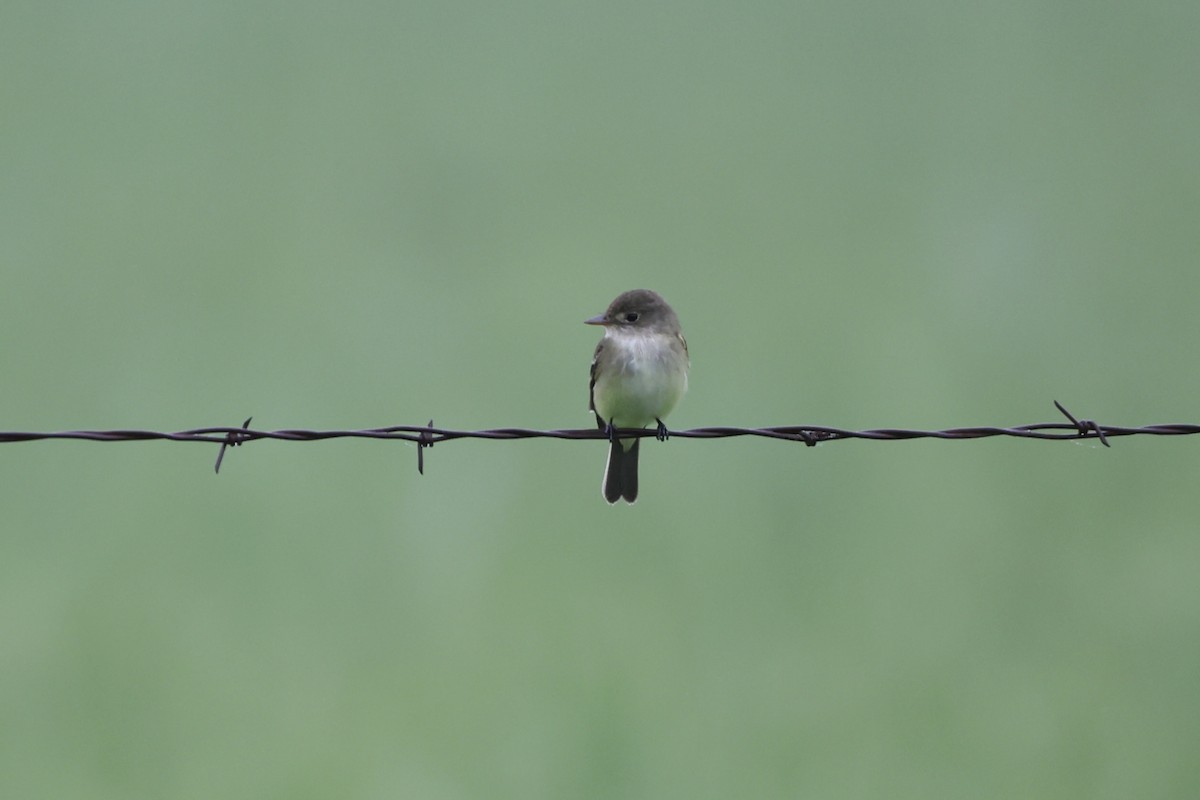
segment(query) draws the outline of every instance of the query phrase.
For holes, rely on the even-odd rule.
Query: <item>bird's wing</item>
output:
[[[594,399],[594,389],[597,377],[597,369],[600,356],[604,346],[605,341],[603,338],[598,344],[594,353],[590,368],[589,399],[589,410],[595,413],[598,428],[605,429],[605,422],[600,417],[596,409]]]

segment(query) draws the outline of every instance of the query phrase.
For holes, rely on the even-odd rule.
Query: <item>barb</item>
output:
[[[239,446],[242,442],[242,435],[239,433],[230,432],[222,443],[215,463],[214,472],[218,475],[226,450],[226,446]],[[242,425],[243,430],[248,429],[252,417],[248,417]]]
[[[424,475],[424,451],[426,447],[431,448],[434,443],[429,433],[423,430],[417,440],[418,447],[417,451],[418,463],[418,471],[420,475]],[[428,429],[433,430],[433,420],[431,419],[428,424]]]
[[[1091,420],[1079,420],[1065,408],[1065,407],[1055,399],[1054,404],[1058,410],[1062,413],[1074,424],[1078,431],[1081,438],[1086,438],[1090,432],[1094,432],[1105,447],[1110,447],[1105,434],[1098,424]]]
[[[263,431],[249,429],[250,418],[240,427],[211,427],[172,432],[136,430],[86,430],[51,432],[0,432],[0,444],[58,439],[105,442],[157,440],[199,442],[221,445],[215,467],[218,472],[227,448],[265,439],[295,442],[306,442],[342,438],[409,441],[418,446],[418,473],[424,473],[424,451],[437,443],[462,439],[508,440],[539,438],[570,440],[607,440],[605,431],[598,428],[540,430],[520,428],[504,428],[468,431],[434,427],[432,419],[426,426],[396,426],[358,430],[312,430],[290,429]],[[1103,425],[1089,419],[1078,419],[1056,400],[1054,405],[1069,421],[1005,427],[988,426],[925,430],[887,428],[862,430],[851,430],[815,425],[780,426],[757,428],[729,427],[708,427],[669,431],[670,437],[685,439],[715,439],[747,436],[802,443],[808,446],[843,440],[895,441],[917,439],[964,440],[998,437],[1049,440],[1067,440],[1096,439],[1106,447],[1111,447],[1110,439],[1125,436],[1180,436],[1200,433],[1200,424],[1163,424],[1135,427]],[[617,433],[623,438],[659,437],[662,433],[654,428],[636,430],[622,429]]]

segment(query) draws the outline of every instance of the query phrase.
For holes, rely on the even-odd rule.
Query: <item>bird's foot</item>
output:
[[[669,438],[669,431],[661,419],[656,418],[657,427],[656,432],[656,437],[660,442],[665,441]]]

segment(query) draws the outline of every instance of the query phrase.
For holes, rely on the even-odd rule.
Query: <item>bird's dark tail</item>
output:
[[[636,502],[638,491],[638,454],[640,439],[634,439],[626,450],[620,440],[612,441],[603,484],[603,495],[609,504],[616,503],[618,499],[623,498],[630,504]]]

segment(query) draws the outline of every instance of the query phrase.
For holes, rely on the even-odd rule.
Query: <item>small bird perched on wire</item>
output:
[[[604,498],[611,504],[622,498],[632,504],[638,497],[638,453],[640,438],[618,439],[617,429],[641,429],[655,421],[659,440],[667,439],[668,431],[663,421],[688,388],[689,352],[675,312],[661,296],[651,290],[637,289],[619,295],[603,314],[587,319],[585,323],[604,326],[604,337],[597,346],[591,366],[590,409],[595,413],[598,427],[607,432],[611,443],[602,488]]]

